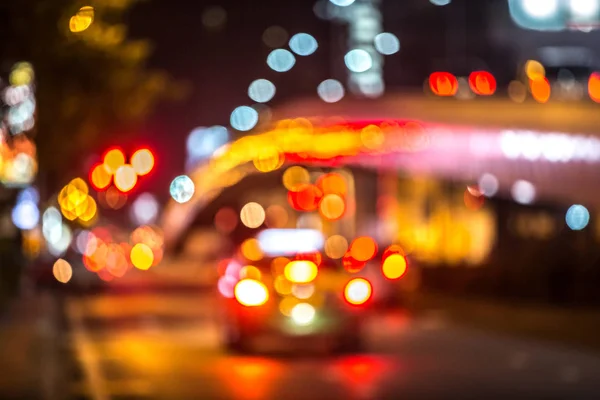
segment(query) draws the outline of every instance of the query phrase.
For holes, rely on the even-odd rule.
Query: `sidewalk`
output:
[[[57,373],[61,365],[52,365],[55,359],[50,357],[52,352],[48,348],[49,341],[57,342],[56,328],[52,322],[52,309],[55,302],[47,295],[29,295],[12,299],[5,313],[0,320],[0,385],[0,399],[54,399]]]

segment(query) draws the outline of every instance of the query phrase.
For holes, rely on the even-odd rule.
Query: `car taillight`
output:
[[[257,280],[249,279],[243,279],[237,283],[234,289],[234,294],[237,301],[244,306],[253,307],[259,306],[265,304],[269,297],[268,291],[265,285]]]
[[[349,281],[346,285],[344,291],[344,297],[349,304],[354,305],[359,305],[363,304],[369,300],[372,294],[372,287],[371,283],[367,280],[363,278],[356,278]]]

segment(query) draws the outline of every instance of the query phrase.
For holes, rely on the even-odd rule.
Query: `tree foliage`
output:
[[[124,22],[128,11],[137,0],[93,0],[86,3],[74,0],[12,0],[0,3],[0,14],[5,41],[0,60],[12,62],[23,60],[29,61],[34,67],[36,76],[37,117],[35,138],[38,148],[40,177],[52,190],[81,160],[81,155],[94,151],[114,133],[134,132],[136,124],[162,99],[177,96],[177,86],[166,73],[149,69],[146,64],[151,49],[148,41],[127,39],[127,27]],[[94,10],[93,22],[86,30],[76,33],[70,31],[69,22],[82,6],[92,6]]]

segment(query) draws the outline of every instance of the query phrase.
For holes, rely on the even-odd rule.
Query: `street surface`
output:
[[[247,356],[229,354],[221,348],[218,299],[211,284],[210,263],[168,262],[147,272],[133,271],[102,294],[84,298],[69,298],[65,304],[74,368],[66,388],[69,398],[114,399],[360,399],[437,398],[459,398],[596,399],[600,390],[600,358],[558,347],[468,330],[455,326],[438,312],[413,318],[400,311],[370,316],[365,333],[368,349],[366,353],[335,356],[320,351],[294,353],[286,350],[281,340],[273,340],[266,349],[259,348],[259,354]]]

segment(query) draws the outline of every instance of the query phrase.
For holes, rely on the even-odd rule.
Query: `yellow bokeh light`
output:
[[[345,203],[342,197],[336,194],[328,194],[324,196],[319,204],[319,211],[321,215],[325,218],[329,220],[336,220],[342,217],[345,211]]]
[[[255,202],[250,202],[245,205],[242,209],[240,213],[240,218],[242,222],[246,227],[251,228],[257,228],[261,226],[265,220],[265,212],[262,206]]]
[[[70,264],[66,260],[62,259],[58,259],[53,266],[53,274],[57,281],[63,283],[67,283],[72,277],[72,268]]]
[[[539,62],[534,60],[528,60],[525,65],[524,70],[526,75],[528,79],[533,80],[545,77],[545,69],[543,65]]]
[[[13,67],[11,72],[9,76],[9,81],[11,85],[16,86],[29,85],[32,83],[34,76],[34,72],[32,67],[30,63],[26,62],[19,62]]]
[[[344,236],[338,235],[333,235],[326,240],[325,247],[325,252],[327,256],[333,259],[339,259],[343,257],[346,253],[348,249],[348,242]]]
[[[405,257],[400,254],[393,254],[384,259],[382,266],[382,271],[384,276],[389,279],[398,279],[404,275],[407,269],[407,265]]]
[[[269,172],[274,171],[281,167],[285,160],[285,156],[278,147],[272,146],[267,146],[259,151],[258,155],[253,160],[254,165],[258,171],[263,172]]]
[[[123,152],[119,149],[110,149],[105,155],[103,161],[104,166],[106,170],[110,175],[115,174],[118,169],[125,164],[125,156]]]
[[[103,164],[97,164],[92,170],[90,176],[90,180],[95,189],[100,190],[107,188],[110,184],[112,179],[111,175],[107,171]]]
[[[136,150],[131,159],[131,164],[136,173],[141,176],[146,175],[151,172],[154,167],[155,159],[154,161],[154,156],[150,150],[146,149]]]
[[[260,261],[263,257],[263,253],[261,250],[258,239],[251,238],[244,241],[241,246],[241,250],[242,254],[247,260],[254,261]]]
[[[259,280],[262,278],[262,274],[258,268],[254,266],[249,265],[241,268],[239,272],[239,278],[242,279],[248,279]]]
[[[318,268],[313,262],[306,260],[297,260],[291,262],[287,264],[284,270],[284,274],[286,279],[293,283],[309,283],[313,281],[317,276],[318,272]]]
[[[130,258],[133,265],[137,268],[141,270],[148,270],[152,265],[154,261],[154,255],[150,247],[143,243],[138,243],[132,247],[130,254]]]
[[[137,182],[137,175],[134,169],[131,165],[126,164],[118,168],[115,173],[114,180],[115,186],[122,192],[127,192],[133,189]]]
[[[94,20],[94,8],[90,6],[84,6],[73,16],[70,19],[69,24],[69,28],[71,32],[76,33],[84,31],[90,27]]]
[[[383,145],[384,141],[384,136],[381,128],[375,125],[369,125],[361,130],[360,136],[363,146],[369,149],[373,150],[378,149]]]
[[[83,222],[89,222],[96,216],[97,212],[97,205],[95,201],[91,196],[87,196],[87,199],[85,203],[85,208],[80,211],[82,212],[78,213],[77,212],[79,219]]]
[[[245,306],[251,307],[254,306],[259,306],[266,303],[269,297],[268,291],[265,285],[257,280],[249,279],[243,279],[237,283],[234,289],[234,294],[239,303]]]
[[[308,171],[304,168],[300,166],[292,166],[285,171],[283,175],[283,184],[286,189],[294,191],[301,185],[310,183],[310,175]]]

